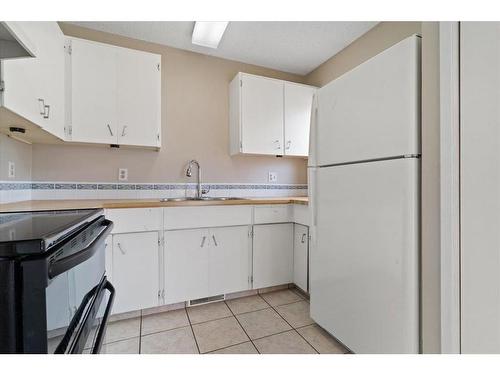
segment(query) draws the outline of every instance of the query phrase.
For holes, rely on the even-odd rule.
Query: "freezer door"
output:
[[[420,38],[413,35],[374,57],[320,89],[317,94],[318,105],[317,122],[317,165],[327,165],[354,161],[367,160],[420,153]]]
[[[320,325],[355,353],[419,353],[419,277],[419,160],[411,158],[320,168],[317,172],[317,195],[315,204],[317,212],[316,243],[311,255],[311,317]]]

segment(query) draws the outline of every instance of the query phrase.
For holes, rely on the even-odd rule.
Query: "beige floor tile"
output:
[[[251,342],[247,342],[240,344],[236,345],[226,348],[218,350],[208,353],[209,354],[258,354],[258,353],[254,346]]]
[[[289,289],[278,291],[267,293],[261,295],[264,300],[272,306],[277,306],[295,302],[303,300],[303,298]]]
[[[335,340],[330,334],[320,327],[316,325],[309,326],[297,329],[297,330],[319,353],[324,354],[341,354],[346,353],[349,351]]]
[[[235,318],[233,316],[226,318],[193,325],[193,329],[201,354],[244,342],[249,340],[247,336]]]
[[[254,343],[260,353],[265,354],[315,354],[316,352],[299,334],[294,331],[289,331],[283,333],[255,340]]]
[[[254,296],[245,297],[227,301],[226,303],[234,314],[240,314],[259,310],[269,308],[269,305],[258,295],[252,295]]]
[[[104,354],[139,354],[139,342],[140,338],[138,337],[129,339],[115,342],[103,345],[102,352]]]
[[[144,336],[141,339],[141,353],[148,354],[197,354],[198,352],[195,340],[192,333],[191,327],[184,327],[180,328]]]
[[[226,317],[232,316],[231,312],[224,302],[218,302],[216,303],[211,303],[203,305],[191,307],[190,306],[187,310],[191,324],[196,324],[209,321]]]
[[[145,335],[158,332],[182,327],[189,326],[189,321],[185,309],[176,310],[145,316],[142,319],[142,327],[141,334]]]
[[[302,327],[313,324],[314,322],[310,317],[310,307],[308,301],[301,301],[294,303],[275,307],[278,312],[292,327],[297,328]]]
[[[272,308],[268,308],[268,309],[237,315],[237,318],[246,332],[252,340],[266,336],[289,330],[293,328],[275,312]]]
[[[109,343],[134,337],[138,337],[140,334],[140,318],[133,318],[131,319],[121,320],[113,322],[108,324],[106,331],[105,343]]]

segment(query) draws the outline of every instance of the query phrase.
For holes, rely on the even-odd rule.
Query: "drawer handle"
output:
[[[40,98],[38,99],[40,115],[45,115],[45,106],[44,99]]]
[[[206,240],[206,236],[203,236],[200,246],[202,248],[203,248]]]
[[[302,234],[301,243],[305,243],[306,233],[304,233]]]
[[[212,238],[214,242],[215,246],[219,246],[218,245],[215,235],[212,235]]]
[[[117,246],[121,253],[124,255],[126,254],[126,251],[123,250],[121,244],[119,243],[117,243]]]
[[[109,124],[107,124],[107,127],[111,136],[113,136],[113,133],[111,128]]]

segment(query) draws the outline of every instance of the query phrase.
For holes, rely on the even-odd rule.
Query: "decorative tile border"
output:
[[[4,203],[31,199],[35,200],[54,199],[116,199],[153,198],[194,196],[198,185],[194,183],[117,183],[67,182],[36,182],[22,181],[16,182],[0,181],[0,203]],[[201,188],[210,190],[208,196],[231,196],[254,197],[290,196],[307,196],[307,184],[256,184],[234,183],[204,183]]]

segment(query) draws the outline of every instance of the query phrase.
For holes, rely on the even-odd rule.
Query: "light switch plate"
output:
[[[8,164],[8,178],[15,178],[15,163],[11,161],[9,161]]]
[[[127,181],[128,179],[128,169],[126,168],[119,168],[118,176],[118,180],[121,181]]]
[[[268,179],[269,182],[277,182],[277,173],[275,172],[269,172]]]

